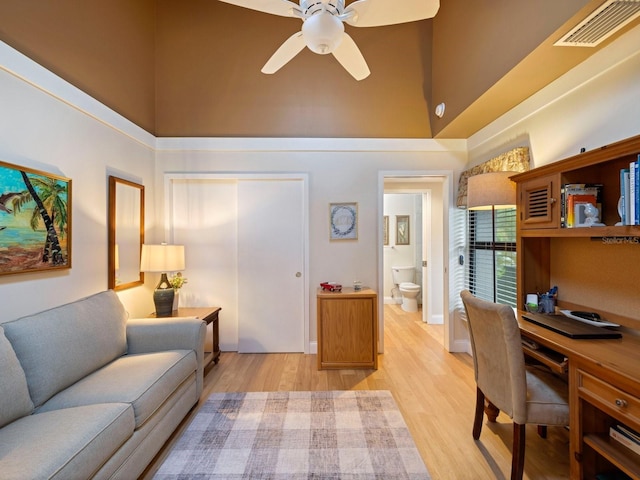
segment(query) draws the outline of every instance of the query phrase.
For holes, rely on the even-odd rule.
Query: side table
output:
[[[181,307],[172,312],[172,317],[192,317],[200,319],[206,322],[207,325],[212,324],[212,352],[205,351],[204,362],[204,367],[206,368],[213,363],[216,364],[219,362],[220,353],[219,342],[219,313],[222,307]],[[156,317],[155,312],[149,316],[152,317]],[[171,317],[163,317],[167,318]]]

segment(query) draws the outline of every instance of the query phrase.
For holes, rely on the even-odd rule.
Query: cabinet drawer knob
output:
[[[623,408],[627,407],[628,404],[626,400],[622,399],[616,399],[615,402],[616,406]]]

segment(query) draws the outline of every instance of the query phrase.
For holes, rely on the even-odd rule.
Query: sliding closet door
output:
[[[304,183],[298,179],[290,180],[239,180],[238,187],[238,348],[240,353],[289,352],[304,352],[304,346]]]
[[[172,180],[170,197],[171,205],[171,228],[170,243],[185,245],[186,267],[183,275],[189,280],[180,293],[180,305],[185,306],[216,306],[222,308],[219,325],[220,346],[223,351],[236,351],[238,331],[237,292],[238,280],[237,249],[237,179],[209,179],[187,178]],[[208,344],[211,341],[211,332],[206,336]]]

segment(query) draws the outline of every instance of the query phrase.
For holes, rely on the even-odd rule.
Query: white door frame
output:
[[[303,225],[303,279],[304,283],[303,292],[304,328],[304,354],[310,354],[310,323],[309,308],[310,302],[309,291],[309,185],[308,174],[304,173],[273,174],[254,172],[233,172],[224,174],[212,173],[164,173],[164,180],[164,238],[169,243],[173,242],[171,225],[173,225],[172,213],[173,195],[172,182],[179,180],[280,180],[298,180],[303,182],[303,210],[304,214]]]
[[[423,315],[423,322],[432,323],[433,319],[432,303],[430,299],[433,298],[433,289],[432,234],[431,224],[432,216],[431,190],[427,189],[422,192],[422,260],[427,262],[422,267],[423,289],[422,295]],[[426,283],[426,289],[424,286]]]
[[[383,258],[384,246],[384,227],[383,223],[384,207],[384,185],[385,179],[401,179],[418,183],[425,177],[443,177],[442,188],[443,228],[443,270],[440,277],[437,272],[431,276],[436,279],[441,278],[443,285],[443,314],[444,332],[443,345],[449,351],[453,351],[453,338],[451,334],[449,293],[452,280],[449,267],[449,252],[452,223],[450,219],[450,207],[453,203],[453,171],[449,170],[434,170],[420,171],[411,170],[409,171],[379,171],[378,178],[378,233],[377,237],[378,265],[378,285],[383,289],[384,281],[384,262]],[[379,352],[384,352],[384,300],[383,295],[378,295],[379,339]]]

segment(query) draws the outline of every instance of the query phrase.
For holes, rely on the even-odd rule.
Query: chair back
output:
[[[489,302],[475,297],[467,289],[460,293],[466,311],[473,354],[475,375],[477,386],[492,403],[518,423],[525,423],[527,416],[527,391],[525,366],[519,327],[512,308],[508,306]]]

